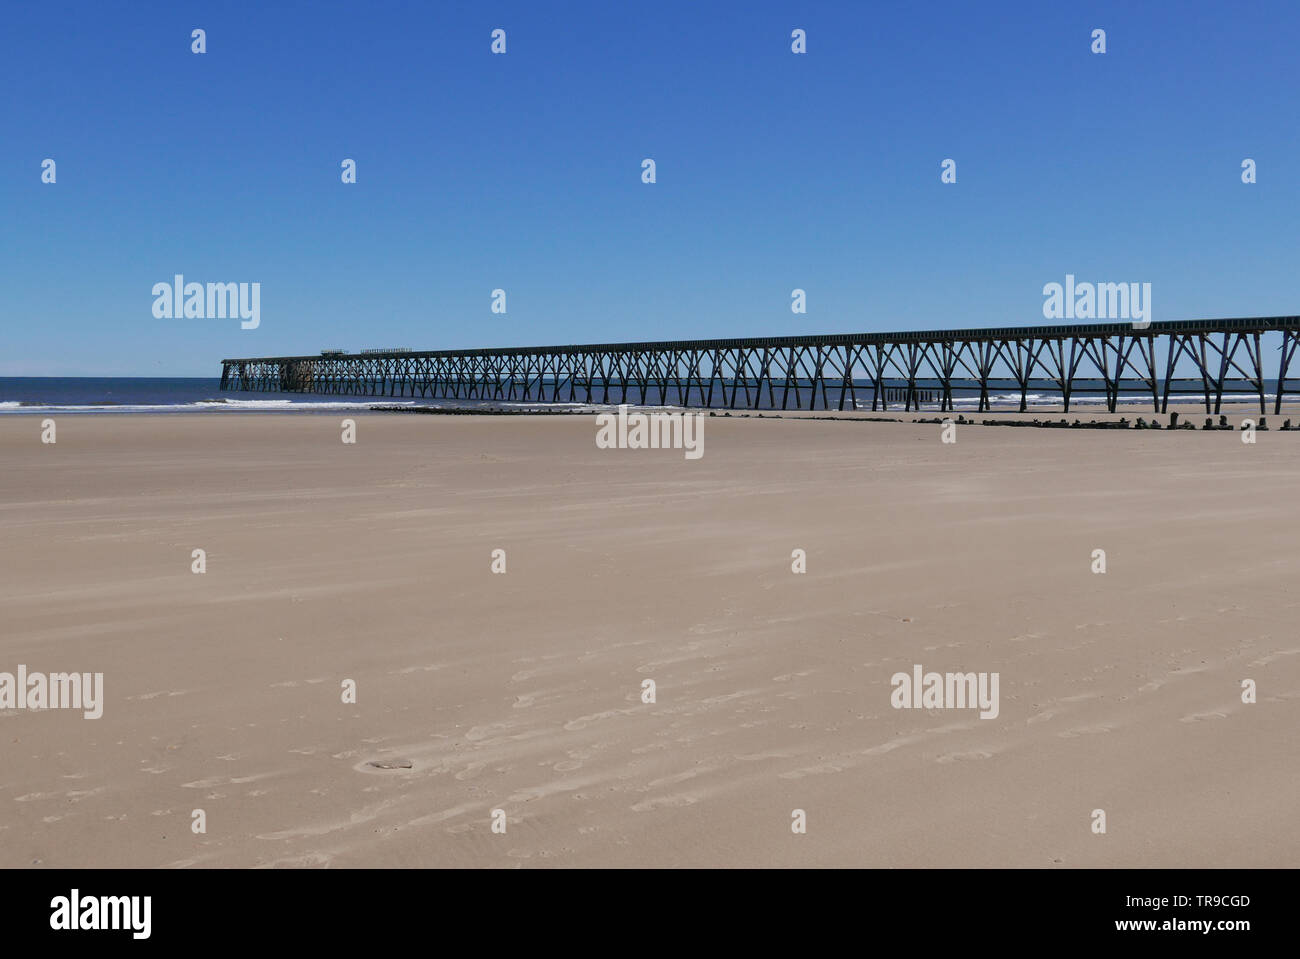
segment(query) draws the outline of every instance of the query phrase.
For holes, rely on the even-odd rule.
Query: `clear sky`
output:
[[[387,346],[423,349],[1042,323],[1043,284],[1078,280],[1151,282],[1154,320],[1296,313],[1300,182],[1300,3],[1076,3],[678,2],[246,2],[6,3],[0,30],[0,375],[220,375],[220,358]],[[261,283],[261,326],[242,331],[238,320],[154,318],[152,287],[178,273],[193,281]],[[807,314],[791,313],[791,289],[807,290]],[[807,54],[790,52],[792,29],[807,31]],[[507,53],[490,53],[492,29],[506,30]],[[939,182],[944,158],[957,161],[957,183]],[[1256,160],[1258,183],[1241,183],[1241,161]],[[1091,53],[1092,29],[1106,29],[1107,53]],[[490,312],[493,289],[506,290],[507,314]],[[207,53],[191,53],[192,29],[206,30]],[[357,183],[340,182],[343,159],[357,161]],[[641,183],[641,161],[655,159],[657,183]],[[41,183],[43,159],[56,160],[57,183]]]

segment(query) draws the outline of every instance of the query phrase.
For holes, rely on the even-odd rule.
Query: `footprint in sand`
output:
[[[520,709],[529,707],[533,705],[535,700],[536,693],[517,696],[512,708]]]
[[[426,672],[438,670],[442,668],[441,664],[430,664],[426,665],[419,665],[406,667],[401,669],[389,672],[389,675],[404,675],[413,673],[418,671],[422,672]]]
[[[1180,719],[1180,722],[1185,723],[1201,722],[1211,719],[1218,719],[1227,718],[1228,714],[1222,711],[1212,711],[1201,713],[1191,714]]]
[[[1265,665],[1285,656],[1300,654],[1300,648],[1281,650],[1268,654],[1249,663],[1250,667],[1257,667]]]
[[[805,677],[811,675],[815,671],[810,669],[796,672],[785,673],[771,678],[773,682],[788,682],[794,679]]]
[[[680,807],[692,805],[699,801],[698,797],[691,794],[677,794],[643,801],[635,804],[630,808],[636,812],[651,811],[660,807]]]
[[[583,729],[591,722],[615,717],[633,710],[609,710],[598,713],[579,717],[566,723],[564,727],[565,731],[578,731]]]
[[[486,766],[486,762],[474,762],[469,764],[466,768],[455,774],[455,779],[459,781],[463,781],[471,779],[480,774]]]
[[[979,749],[967,751],[947,754],[937,757],[936,762],[944,764],[961,761],[980,760],[992,758],[994,756],[994,752],[986,750]]]
[[[1057,735],[1063,738],[1074,738],[1079,736],[1109,733],[1113,727],[1103,724],[1097,724],[1095,725],[1076,727],[1062,732]]]
[[[373,760],[369,761],[364,765],[380,770],[410,769],[414,767],[410,760],[402,758],[385,758],[387,759]]]
[[[863,755],[882,755],[902,747],[912,740],[910,739],[883,743],[863,750]]]
[[[172,697],[184,695],[194,690],[178,690],[176,691],[157,691],[126,697],[127,700],[142,701],[148,701],[160,696],[164,696]]]
[[[637,755],[653,751],[665,749],[669,748],[670,744],[666,742],[655,742],[642,746],[631,749],[630,752]]]
[[[647,788],[652,789],[659,788],[663,786],[672,785],[716,771],[722,767],[715,765],[701,765],[696,768],[652,780],[647,784]]]
[[[503,722],[472,727],[466,734],[466,740],[472,742],[480,741],[497,732],[502,732],[510,728],[514,724]]]
[[[843,771],[849,766],[831,762],[827,762],[822,764],[789,771],[779,774],[778,778],[790,780],[799,779],[813,775],[835,774]]]

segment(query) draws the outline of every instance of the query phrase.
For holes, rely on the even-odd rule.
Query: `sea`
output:
[[[376,397],[343,397],[306,394],[221,392],[219,378],[83,377],[0,377],[0,414],[73,413],[77,414],[242,413],[282,413],[287,412],[330,413],[342,410],[365,410],[376,406],[435,405],[434,401],[417,401]]]
[[[514,402],[374,396],[350,396],[271,392],[221,392],[219,378],[69,377],[0,377],[0,414],[78,414],[259,413],[328,413],[399,407],[445,409],[588,409],[615,405],[619,400],[615,388],[604,403],[562,403]],[[1105,407],[1105,388],[1101,380],[1076,380],[1071,407],[1096,409]],[[1060,388],[1050,381],[1031,381],[1027,401],[1029,408],[1058,406],[1061,402]],[[1200,379],[1177,379],[1172,384],[1170,404],[1203,404],[1203,388]],[[1011,380],[990,382],[990,398],[993,409],[1018,409],[1020,390]],[[979,385],[971,380],[954,383],[954,406],[957,411],[978,409]],[[1137,383],[1125,383],[1118,399],[1119,406],[1152,409],[1152,396]],[[1245,381],[1225,382],[1224,402],[1258,402],[1258,396]],[[916,387],[920,410],[939,410],[939,383],[918,381]],[[785,403],[788,410],[811,408],[812,392],[808,385],[792,383]],[[902,410],[907,386],[900,380],[884,382],[890,410]],[[871,409],[869,382],[855,382],[859,409]],[[763,394],[758,409],[780,407],[783,397],[779,383],[774,404]],[[712,406],[720,409],[727,405],[728,390],[717,389]],[[738,405],[745,407],[743,384],[738,391]],[[838,395],[829,396],[832,408],[838,405]]]

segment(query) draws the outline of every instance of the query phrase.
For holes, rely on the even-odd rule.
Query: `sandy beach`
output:
[[[1245,445],[1237,434],[964,427],[946,444],[937,425],[708,417],[699,460],[675,450],[597,449],[592,417],[356,415],[356,444],[341,443],[340,415],[62,416],[55,445],[41,443],[40,417],[0,417],[0,670],[103,672],[103,717],[68,710],[0,710],[0,867],[849,866],[898,867],[1300,866],[1300,775],[1295,738],[1299,713],[1300,435],[1272,431]],[[999,673],[1001,706],[995,719],[968,709],[893,708],[890,676],[919,664],[927,670]],[[806,551],[806,574],[792,573],[792,551]],[[792,833],[792,811],[805,811],[806,834]],[[1243,680],[1256,684],[1257,702],[1243,703]],[[493,572],[493,550],[505,550],[506,572]]]

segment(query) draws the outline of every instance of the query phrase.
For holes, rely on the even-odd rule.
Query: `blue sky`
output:
[[[558,3],[313,2],[8,4],[0,37],[0,289],[0,375],[220,375],[220,358],[399,345],[420,349],[1042,323],[1042,286],[1073,272],[1080,280],[1151,282],[1154,320],[1295,313],[1300,162],[1296,3]],[[151,287],[179,272],[188,280],[261,282],[261,327],[245,332],[235,320],[154,318]],[[790,31],[807,30],[808,54],[790,53]],[[357,184],[340,183],[342,159],[357,160]],[[507,54],[490,53],[490,32],[507,30]],[[790,291],[807,290],[807,314],[790,312]],[[957,161],[957,184],[940,183],[941,160]],[[1107,53],[1090,53],[1090,32],[1107,30]],[[207,30],[207,53],[190,53],[193,28]],[[658,183],[641,183],[641,160],[656,160]],[[1258,183],[1241,183],[1244,157],[1258,162]],[[506,290],[508,313],[490,312],[492,289]],[[41,161],[56,159],[57,184],[41,183]]]

